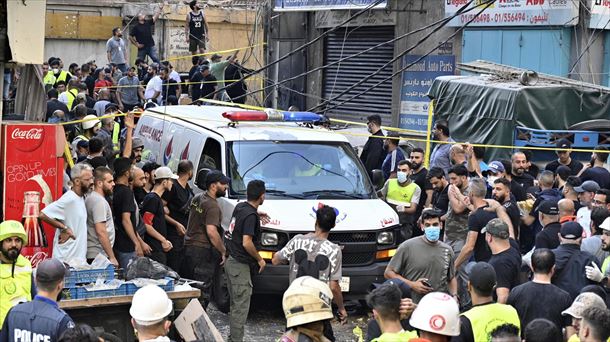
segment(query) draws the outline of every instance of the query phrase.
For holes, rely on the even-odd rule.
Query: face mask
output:
[[[59,71],[59,69],[55,68],[51,70],[54,72],[52,73],[57,74]]]
[[[405,183],[407,180],[407,173],[405,172],[400,171],[398,172],[397,173],[397,179],[399,183]]]
[[[489,185],[493,187],[494,185],[495,180],[496,180],[500,177],[494,176],[489,176],[487,179]]]
[[[431,242],[435,242],[439,240],[440,236],[440,232],[441,230],[439,226],[430,226],[432,227],[427,227],[424,229],[424,233],[427,240]]]

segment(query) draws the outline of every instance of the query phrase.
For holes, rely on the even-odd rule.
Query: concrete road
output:
[[[285,330],[285,319],[282,310],[281,296],[266,296],[258,295],[253,297],[250,313],[247,321],[244,340],[250,342],[263,342],[276,341],[282,334]],[[354,329],[358,327],[362,330],[362,337],[366,337],[366,327],[368,319],[368,314],[365,309],[356,302],[349,302],[345,305],[348,312],[348,321],[344,326],[333,320],[332,325],[337,342],[359,341],[358,337],[354,333]],[[211,304],[208,309],[209,316],[220,332],[225,340],[228,338],[229,330],[229,317],[214,308]]]

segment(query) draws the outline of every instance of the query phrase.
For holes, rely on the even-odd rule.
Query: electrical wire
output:
[[[339,64],[346,60],[357,57],[385,45],[393,43],[399,40],[418,33],[424,31],[437,25],[447,23],[455,17],[453,17],[444,18],[423,27],[406,33],[385,42],[383,42],[364,50],[337,60],[319,67],[310,70],[297,75],[277,82],[276,84],[279,85],[289,82],[307,75],[314,72],[325,69],[334,65]],[[276,85],[269,85],[258,90],[254,90],[235,98],[239,98],[254,94],[260,91],[264,91],[275,86]],[[476,9],[476,7],[470,7],[462,11],[461,14],[467,13]],[[467,7],[471,3],[467,3],[463,8]]]
[[[314,111],[338,99],[349,92],[353,89],[375,76],[381,71],[403,57],[405,55],[413,50],[443,28],[450,21],[445,21],[439,26],[435,28],[428,34],[420,39],[417,43],[400,53],[375,71],[344,90],[336,96],[309,109],[308,111]],[[459,9],[451,16],[447,19],[452,19],[462,14],[467,6],[468,8],[475,0],[471,0]],[[489,7],[495,0],[491,0],[483,3],[480,6],[486,5],[483,10]],[[382,83],[378,83],[374,87],[368,88],[365,92],[375,88]],[[483,11],[479,11],[473,18],[477,18]],[[328,111],[330,108],[325,108],[324,112]],[[330,109],[337,107],[333,105]],[[421,58],[416,61],[421,61]],[[433,50],[434,52],[438,47]],[[447,42],[447,39],[443,44]],[[388,79],[387,77],[384,81]],[[350,100],[354,98],[353,96]],[[342,104],[346,102],[341,102]]]
[[[479,5],[480,6],[485,6],[478,12],[467,22],[461,26],[451,35],[447,39],[436,46],[413,62],[395,72],[390,76],[385,78],[372,86],[342,102],[325,108],[325,112],[331,109],[333,109],[346,103],[360,96],[377,87],[387,81],[392,79],[396,76],[419,62],[453,38],[462,31],[481,14],[494,3],[497,1],[495,0],[490,0]],[[343,93],[349,92],[352,89],[365,81],[360,81],[346,89]],[[309,109],[308,111],[313,111],[321,106],[317,105]],[[329,102],[337,99],[338,97],[329,100]],[[371,78],[373,76],[369,76],[367,79]],[[414,46],[415,48],[419,43]],[[411,47],[407,52],[412,49]]]
[[[318,41],[325,37],[329,34],[337,30],[343,26],[361,15],[370,9],[376,6],[382,2],[388,0],[375,0],[375,1],[348,18],[346,20],[332,28],[324,32],[319,36],[314,39],[291,51],[285,55],[274,61],[269,63],[250,74],[244,75],[239,81],[243,81],[247,79],[252,75],[263,71],[268,69],[272,66],[277,64],[298,52],[312,45]],[[209,95],[214,95],[221,92],[226,90],[227,86],[221,88],[216,90]]]

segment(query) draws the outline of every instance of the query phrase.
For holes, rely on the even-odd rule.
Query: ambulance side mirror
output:
[[[197,187],[203,191],[207,191],[206,180],[207,175],[210,171],[210,169],[206,168],[201,168],[197,173],[197,175],[195,181],[195,185],[197,185]]]
[[[384,179],[382,171],[378,169],[374,169],[373,171],[372,169],[372,181],[376,191],[382,188],[384,184]]]

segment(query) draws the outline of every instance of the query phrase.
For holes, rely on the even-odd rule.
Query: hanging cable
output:
[[[377,87],[387,81],[392,79],[399,74],[416,64],[449,41],[462,31],[472,22],[477,19],[480,14],[481,14],[497,0],[490,0],[478,6],[485,6],[480,10],[470,20],[460,27],[444,41],[439,44],[413,62],[407,65],[391,75],[387,77],[370,87],[346,100],[340,102],[324,109],[326,111],[338,107],[360,96]],[[346,89],[343,93],[349,92],[349,91],[363,82],[362,80]],[[313,111],[322,105],[317,105],[307,110],[309,111]],[[340,96],[327,100],[329,104]],[[366,79],[372,78],[370,76]]]
[[[324,32],[319,36],[314,39],[291,51],[285,55],[274,61],[269,63],[262,67],[252,72],[254,73],[244,75],[239,81],[243,81],[247,79],[253,75],[261,72],[268,69],[272,66],[277,64],[298,52],[312,45],[318,41],[325,37],[329,34],[337,30],[343,26],[361,15],[386,0],[377,0],[375,1],[348,18],[343,22]],[[216,90],[209,95],[214,95],[221,92],[226,90],[227,86],[221,88]]]
[[[343,62],[346,60],[357,57],[385,45],[393,43],[399,40],[426,30],[440,24],[445,24],[452,20],[455,16],[444,18],[435,22],[415,30],[408,32],[388,41],[380,43],[357,53],[347,56],[335,61],[302,73],[298,75],[279,81],[274,84],[269,85],[257,90],[254,90],[235,98],[236,99],[257,93],[257,92],[264,91],[277,85],[281,85],[307,75],[314,72],[325,69],[332,66]],[[465,8],[470,5],[471,1],[458,10],[459,14],[464,14],[476,9],[476,7],[471,7],[467,9]]]

